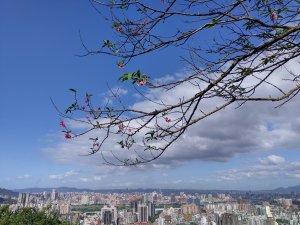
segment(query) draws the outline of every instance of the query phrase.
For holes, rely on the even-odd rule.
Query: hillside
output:
[[[0,195],[4,196],[7,195],[11,197],[17,197],[18,195],[18,193],[13,191],[1,188],[0,189]]]

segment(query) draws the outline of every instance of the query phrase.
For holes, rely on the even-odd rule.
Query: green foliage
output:
[[[290,224],[290,222],[288,220],[284,219],[276,219],[276,222],[279,224]]]
[[[149,217],[148,220],[152,223],[154,223],[156,219],[160,218],[159,217],[159,214],[155,214],[153,217]]]
[[[0,225],[53,225],[71,225],[68,222],[60,220],[59,215],[56,213],[52,213],[54,212],[49,213],[43,210],[44,211],[38,211],[37,209],[31,208],[25,208],[19,209],[14,212],[10,211],[8,206],[3,206],[5,207],[0,207]]]
[[[123,82],[126,81],[132,80],[133,85],[134,84],[141,81],[146,80],[149,78],[146,74],[142,74],[140,70],[137,70],[137,72],[130,73],[126,73],[122,75],[119,79],[120,80]]]
[[[92,212],[101,211],[101,210],[103,206],[103,204],[99,204],[95,205],[80,205],[72,206],[71,211],[75,212],[74,211],[85,213],[86,212]]]

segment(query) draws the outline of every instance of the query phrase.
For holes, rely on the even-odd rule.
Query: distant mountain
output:
[[[271,190],[263,190],[259,191],[259,190],[255,191],[247,190],[215,190],[185,189],[158,189],[150,188],[144,189],[140,188],[136,189],[100,189],[96,190],[84,188],[67,187],[45,188],[35,188],[17,189],[13,191],[20,192],[38,193],[47,192],[51,192],[53,188],[54,189],[55,189],[59,192],[85,192],[108,193],[122,193],[145,192],[150,192],[157,191],[161,192],[165,194],[171,194],[169,193],[179,194],[180,192],[184,192],[188,194],[191,193],[217,193],[221,192],[230,194],[233,193],[237,194],[238,193],[244,193],[248,192],[257,193],[292,193],[290,192],[300,193],[300,185],[291,187],[283,188],[279,188]]]
[[[92,192],[92,190],[88,189],[81,189],[70,187],[59,187],[57,188],[31,188],[17,189],[13,191],[15,191],[25,193],[35,193],[50,192],[54,189],[60,192]]]
[[[298,186],[294,186],[283,188],[284,187],[278,188],[273,190],[273,192],[284,193],[292,193],[290,192],[300,193],[300,185],[296,185]]]
[[[7,195],[11,197],[17,197],[18,195],[18,193],[10,190],[0,188],[0,195],[4,196]]]
[[[122,193],[141,192],[151,192],[156,190],[158,189],[104,189],[96,190],[84,188],[66,187],[58,187],[54,188],[33,188],[17,189],[13,191],[27,193],[25,192],[34,193],[50,192],[54,189],[58,191],[59,192],[90,192],[107,193],[111,192],[118,193]]]

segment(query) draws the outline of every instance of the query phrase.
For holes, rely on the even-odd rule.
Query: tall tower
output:
[[[110,225],[116,223],[117,219],[117,211],[115,207],[109,207],[105,205],[101,210],[101,218],[104,225]]]
[[[155,207],[153,203],[152,202],[148,202],[147,204],[148,208],[148,215],[149,217],[153,217],[155,214]]]
[[[54,189],[52,189],[51,196],[51,201],[56,201],[58,198],[58,192]]]
[[[17,205],[18,203],[18,206],[23,207],[25,207],[26,201],[26,194],[24,193],[19,193]]]
[[[139,205],[138,206],[138,222],[148,222],[148,206],[144,205],[146,204],[141,204]]]
[[[103,224],[106,225],[111,225],[112,223],[112,218],[113,216],[111,211],[105,211],[103,214]]]

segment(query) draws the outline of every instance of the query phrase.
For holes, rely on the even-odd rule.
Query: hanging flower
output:
[[[91,100],[87,97],[86,99],[85,97],[85,103],[89,103],[90,101]]]
[[[169,123],[172,121],[170,118],[166,117],[165,116],[165,120],[168,124]]]
[[[138,86],[142,86],[146,85],[147,81],[146,80],[142,80],[138,82],[137,83]]]
[[[122,33],[123,31],[121,27],[117,27],[115,30],[117,31],[115,32]]]
[[[118,131],[119,133],[123,131],[124,130],[124,126],[122,122],[121,124],[118,125]]]
[[[65,136],[66,139],[71,139],[72,137],[70,133],[66,133]]]
[[[63,120],[61,122],[60,120],[60,125],[61,127],[66,129],[66,126]]]
[[[271,15],[271,20],[275,21],[276,20],[278,19],[278,15],[274,10]]]

